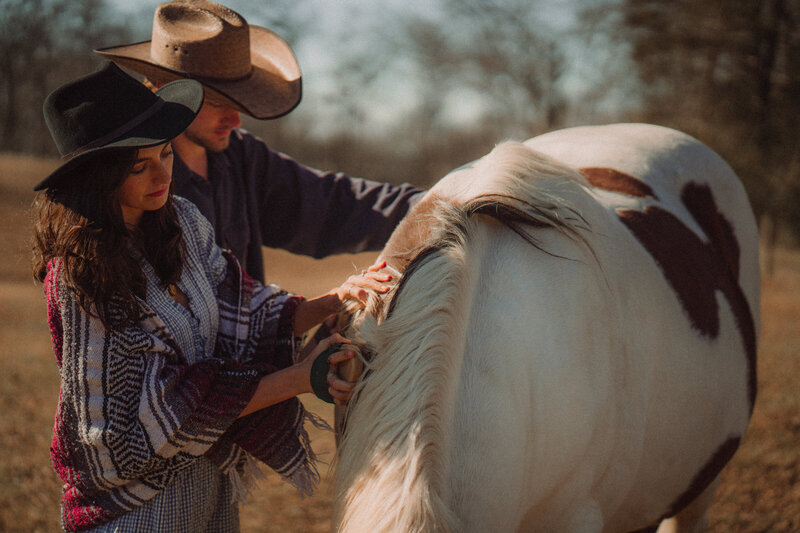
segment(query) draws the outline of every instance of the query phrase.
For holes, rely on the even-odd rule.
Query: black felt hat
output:
[[[166,84],[155,93],[112,63],[106,62],[93,73],[65,84],[51,93],[45,100],[43,110],[46,123],[64,161],[62,165],[33,188],[39,190],[51,187],[62,181],[81,160],[97,151],[128,147],[145,148],[165,143],[183,132],[195,118],[203,102],[203,86],[194,80],[180,80]]]

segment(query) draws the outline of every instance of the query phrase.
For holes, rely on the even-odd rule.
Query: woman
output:
[[[305,412],[296,395],[312,391],[310,373],[317,356],[331,367],[354,356],[353,350],[326,351],[332,344],[350,342],[337,334],[320,342],[307,357],[295,357],[295,338],[340,309],[343,300],[365,298],[367,289],[388,290],[381,282],[389,279],[374,272],[350,278],[345,285],[311,301],[253,281],[239,267],[236,260],[216,246],[210,225],[190,202],[170,194],[172,152],[169,142],[192,121],[204,99],[201,85],[188,79],[174,82],[153,93],[111,63],[56,90],[45,101],[44,110],[49,129],[66,162],[34,189],[47,189],[35,201],[34,276],[44,283],[51,334],[61,374],[61,391],[51,450],[53,463],[64,484],[61,515],[67,531],[239,531],[237,501],[258,458],[305,492],[310,492],[318,478],[303,422],[314,417]],[[328,372],[328,391],[338,405],[348,401],[353,385]]]

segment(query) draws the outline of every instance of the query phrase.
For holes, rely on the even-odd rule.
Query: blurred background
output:
[[[408,181],[427,186],[454,167],[488,152],[497,142],[511,138],[521,140],[549,130],[572,125],[627,121],[644,121],[675,127],[694,135],[720,153],[743,178],[762,226],[768,225],[771,238],[796,238],[800,231],[800,142],[796,130],[800,107],[800,0],[273,0],[266,2],[231,0],[227,2],[250,22],[275,30],[293,46],[304,74],[304,96],[300,107],[283,119],[245,124],[272,146],[312,166],[388,181]],[[149,39],[156,0],[0,0],[0,151],[52,155],[54,150],[41,116],[41,101],[54,87],[98,65],[91,49]]]
[[[426,188],[452,169],[485,154],[504,139],[522,140],[554,129],[576,125],[639,121],[674,127],[697,137],[727,160],[745,183],[762,230],[763,318],[759,356],[759,395],[749,431],[733,462],[723,471],[721,487],[709,515],[709,532],[800,532],[800,395],[797,384],[800,379],[800,213],[800,0],[268,0],[226,0],[252,24],[268,27],[283,36],[294,48],[303,73],[303,100],[298,108],[281,120],[245,120],[245,128],[307,165],[383,181],[410,182]],[[57,166],[56,152],[41,115],[44,97],[60,84],[94,69],[100,63],[92,49],[149,39],[157,0],[0,0],[0,282],[0,532],[59,531],[59,483],[49,463],[48,451],[59,380],[48,333],[41,288],[32,282],[29,251],[31,186]],[[332,480],[327,472],[318,496],[305,501],[272,474],[242,513],[243,532],[328,531]],[[317,262],[266,249],[268,278],[299,294],[316,295],[371,263],[375,255],[340,256]],[[334,444],[330,435],[314,434],[319,448],[331,456]],[[308,397],[303,402],[329,419],[330,409]]]

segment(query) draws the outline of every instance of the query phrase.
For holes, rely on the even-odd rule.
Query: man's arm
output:
[[[259,205],[260,223],[263,245],[319,258],[333,254],[381,249],[398,223],[413,205],[423,196],[425,191],[409,184],[395,185],[347,176],[341,173],[322,172],[302,165],[286,155],[271,150],[255,137],[245,134],[242,138],[245,170],[254,184]]]

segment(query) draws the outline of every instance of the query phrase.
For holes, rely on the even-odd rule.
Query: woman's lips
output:
[[[168,189],[168,187],[166,187],[162,189],[153,193],[146,195],[149,197],[159,197],[167,193]]]

